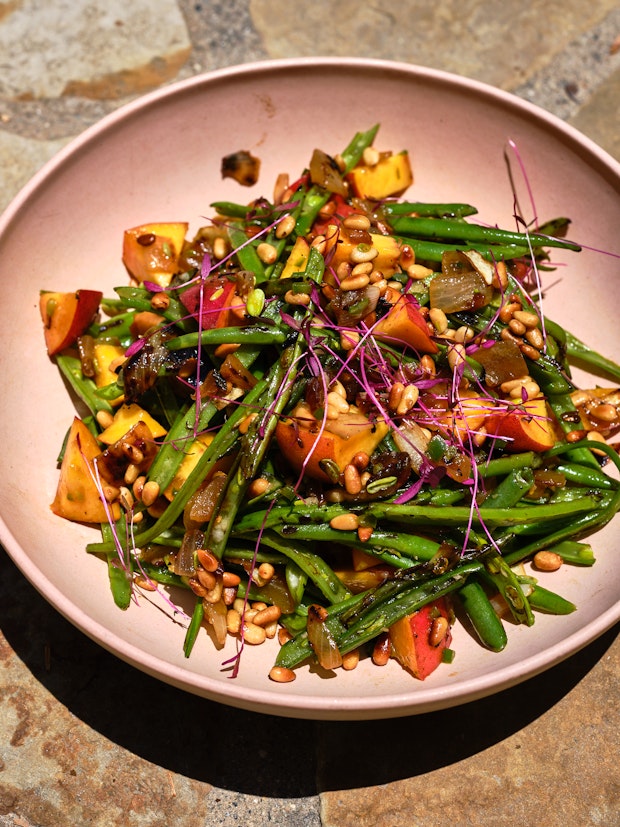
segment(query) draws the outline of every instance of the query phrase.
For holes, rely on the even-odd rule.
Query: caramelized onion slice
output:
[[[326,625],[325,620],[327,615],[323,608],[315,605],[311,605],[308,610],[307,625],[308,640],[314,652],[321,667],[328,670],[334,669],[342,665],[342,657],[332,634]]]

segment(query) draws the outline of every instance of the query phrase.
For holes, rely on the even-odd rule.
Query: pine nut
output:
[[[399,262],[401,266],[405,271],[410,266],[415,263],[415,253],[413,249],[408,245],[403,245],[400,253]]]
[[[373,167],[377,165],[380,159],[380,155],[378,151],[373,147],[369,146],[364,149],[362,156],[363,163],[367,166]]]
[[[336,269],[336,276],[339,282],[347,278],[351,275],[353,269],[349,262],[341,262]]]
[[[420,366],[424,371],[426,373],[433,377],[436,373],[436,366],[434,360],[428,354],[424,354],[420,360]]]
[[[126,511],[131,511],[134,505],[134,498],[132,493],[126,486],[121,486],[119,490],[119,497],[121,504]]]
[[[359,470],[363,470],[368,466],[370,459],[369,455],[365,451],[360,451],[354,455],[351,461],[354,466]]]
[[[373,530],[372,526],[359,526],[357,530],[358,537],[361,542],[367,542],[371,537],[373,533]]]
[[[449,629],[449,622],[445,617],[441,616],[433,620],[429,634],[429,644],[434,647],[438,647],[444,639]]]
[[[252,622],[244,623],[243,638],[245,642],[251,645],[261,645],[266,639],[266,632],[264,628],[256,625]]]
[[[520,322],[527,328],[534,328],[538,327],[539,323],[539,318],[536,313],[530,311],[526,311],[518,309],[513,314],[513,318]]]
[[[527,342],[538,350],[542,350],[544,347],[544,338],[542,333],[539,328],[528,328],[525,334],[525,338]]]
[[[253,623],[259,626],[266,626],[276,621],[278,621],[281,615],[281,611],[279,607],[275,605],[272,605],[258,611],[253,620]]]
[[[388,400],[388,405],[391,410],[396,411],[399,405],[404,393],[405,387],[402,382],[395,382],[392,386],[389,393]]]
[[[96,417],[97,423],[104,429],[108,427],[113,423],[114,419],[113,415],[108,411],[101,410],[97,412]]]
[[[326,400],[328,405],[333,407],[340,413],[347,413],[349,410],[349,404],[343,396],[335,391],[332,391],[327,394]]]
[[[234,352],[239,349],[240,345],[235,343],[224,343],[217,346],[214,351],[214,355],[218,358],[223,359],[228,355]]]
[[[278,642],[281,646],[293,638],[292,634],[288,630],[283,627],[280,627],[277,634]]]
[[[592,398],[591,394],[584,390],[579,390],[572,393],[571,396],[573,403],[576,407],[583,405],[591,400]]]
[[[373,266],[372,262],[364,262],[356,265],[351,269],[350,274],[353,276],[364,274],[369,276],[370,281],[372,281],[371,274],[373,274]],[[375,281],[383,277],[383,274],[378,271],[374,271]]]
[[[275,232],[276,238],[280,239],[288,237],[295,228],[296,223],[295,218],[291,215],[286,215],[280,222],[276,228]]]
[[[226,619],[227,630],[231,635],[235,635],[239,633],[241,628],[241,614],[234,608],[229,608],[227,612]]]
[[[199,563],[205,570],[212,573],[217,571],[220,565],[219,561],[211,551],[200,548],[196,550],[196,555]]]
[[[355,669],[359,664],[360,656],[359,649],[355,649],[351,651],[342,655],[342,668],[346,671],[351,671]]]
[[[233,572],[224,571],[222,574],[222,583],[225,589],[229,588],[233,588],[237,587],[240,583],[240,576]]]
[[[540,351],[528,344],[522,343],[518,346],[520,346],[521,353],[536,362],[540,357]]]
[[[346,399],[347,393],[345,388],[339,380],[334,380],[331,385],[331,392],[336,393],[344,399]]]
[[[512,319],[514,312],[521,309],[521,305],[514,302],[505,304],[500,308],[499,317],[500,321],[506,324]]]
[[[451,346],[448,351],[447,358],[450,368],[454,371],[462,364],[465,362],[466,352],[464,347],[460,342]]]
[[[223,590],[222,599],[223,602],[226,607],[232,606],[237,596],[237,591],[238,591],[236,587],[230,587],[224,586]]]
[[[590,413],[597,419],[606,422],[614,422],[618,417],[618,411],[614,405],[607,403],[603,403],[593,408]]]
[[[146,480],[145,476],[141,475],[134,482],[132,487],[132,491],[136,500],[141,500],[143,488]]]
[[[403,416],[409,412],[414,407],[418,400],[419,396],[419,391],[417,386],[410,384],[405,387],[401,398],[396,410],[397,415]]]
[[[326,249],[326,239],[324,235],[319,235],[314,238],[311,243],[310,246],[318,250],[322,254],[324,254]]]
[[[156,481],[150,480],[143,485],[141,498],[144,505],[148,508],[154,505],[160,494],[160,486]]]
[[[523,336],[527,329],[525,325],[513,316],[513,317],[508,324],[508,326],[512,333],[518,336]]]
[[[592,430],[587,432],[586,440],[593,442],[606,443],[606,441],[603,435],[597,431]],[[593,448],[592,452],[598,455],[605,455],[604,451],[597,450]]]
[[[307,306],[311,303],[311,298],[309,294],[305,293],[296,293],[292,290],[288,290],[284,295],[284,299],[287,303],[298,306]]]
[[[354,349],[359,342],[360,338],[360,334],[355,331],[341,331],[340,336],[340,348],[344,351],[350,351]]]
[[[359,526],[359,520],[356,514],[348,512],[336,516],[330,520],[330,526],[335,530],[340,530],[345,531],[356,530]]]
[[[344,291],[358,290],[362,289],[368,285],[370,281],[368,274],[361,274],[357,275],[352,275],[340,282],[340,289]]]
[[[169,308],[170,302],[170,297],[165,291],[161,291],[156,293],[151,297],[150,304],[153,310],[165,310]]]
[[[582,429],[578,430],[573,430],[565,434],[565,438],[567,442],[571,443],[575,443],[587,437],[587,432]]]
[[[271,581],[275,573],[274,565],[265,562],[260,564],[257,570],[258,575],[263,582],[263,585]]]
[[[284,203],[284,197],[289,187],[289,177],[288,173],[279,173],[274,186],[273,201],[276,205]]]
[[[260,496],[266,492],[270,488],[270,481],[263,477],[258,477],[252,481],[248,487],[248,495],[251,499],[255,497]]]
[[[415,280],[422,280],[426,278],[434,272],[431,269],[419,264],[414,263],[406,268],[406,272],[409,277]]]
[[[357,264],[372,261],[378,256],[378,250],[373,246],[366,244],[360,244],[351,251],[349,257],[350,263]]]
[[[209,592],[213,590],[216,586],[217,580],[214,574],[199,567],[196,574],[198,580],[203,587]]]
[[[391,641],[388,633],[384,632],[379,635],[373,647],[372,658],[373,663],[378,666],[384,666],[389,662],[391,651]]]
[[[362,489],[362,486],[359,471],[353,464],[348,464],[345,468],[343,473],[345,490],[350,494],[354,496],[360,493]]]
[[[256,247],[256,252],[260,260],[265,264],[269,265],[275,263],[278,256],[276,248],[272,245],[266,242],[262,242]]]
[[[124,474],[124,481],[126,485],[131,485],[135,482],[139,475],[139,469],[137,465],[130,463],[127,467]]]
[[[527,376],[511,380],[507,380],[500,385],[500,388],[503,393],[510,393],[514,390],[518,388],[520,389],[526,382],[530,380],[529,374]]]
[[[366,230],[366,231],[370,229],[371,225],[370,219],[366,215],[354,213],[345,218],[342,223],[347,229]]]
[[[474,338],[475,332],[470,326],[460,326],[455,332],[455,341],[459,342],[463,344],[470,341]]]
[[[444,311],[439,308],[431,308],[429,312],[429,318],[436,331],[439,335],[445,333],[448,328],[448,320]]]
[[[294,681],[296,678],[296,674],[293,670],[286,667],[275,666],[270,669],[269,678],[275,682],[280,683],[286,683]]]
[[[562,566],[563,560],[557,553],[550,551],[539,551],[534,555],[533,562],[536,568],[542,571],[548,571],[546,572],[557,571]]]

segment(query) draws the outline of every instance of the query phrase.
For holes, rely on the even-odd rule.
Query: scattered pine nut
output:
[[[561,567],[563,562],[561,556],[554,552],[544,550],[536,553],[533,558],[534,566],[541,571],[551,572],[556,571]]]
[[[280,683],[286,683],[294,681],[296,677],[296,674],[293,670],[286,667],[274,666],[269,673],[269,678],[275,682]]]
[[[359,526],[359,520],[356,514],[349,512],[334,516],[330,521],[330,525],[333,529],[345,531],[356,530]]]

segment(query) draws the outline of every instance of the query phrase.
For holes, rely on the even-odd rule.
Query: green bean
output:
[[[527,247],[511,245],[494,245],[469,242],[460,244],[451,244],[447,242],[438,242],[413,238],[401,234],[399,238],[414,250],[416,259],[436,263],[441,263],[444,253],[449,252],[469,251],[473,250],[478,252],[486,258],[494,261],[518,259],[528,255],[529,251]]]
[[[530,247],[557,247],[577,251],[582,248],[577,244],[563,239],[540,235],[536,233],[523,233],[478,225],[462,221],[449,219],[433,219],[409,217],[399,217],[391,222],[392,229],[396,235],[418,238],[456,240],[460,242],[470,242],[488,244],[511,245],[519,246],[526,249]]]
[[[484,589],[477,579],[473,577],[457,591],[457,595],[470,622],[482,645],[496,652],[502,651],[507,643],[507,635],[502,622],[495,611]]]
[[[55,358],[57,365],[61,372],[68,382],[72,389],[76,394],[88,408],[94,416],[99,411],[104,411],[112,413],[113,409],[111,405],[103,398],[97,395],[97,387],[93,380],[83,376],[81,366],[80,359],[66,354],[57,354]]]
[[[362,132],[357,132],[349,143],[343,150],[340,155],[343,163],[345,173],[351,171],[361,160],[365,149],[371,146],[379,129],[379,124],[375,124],[369,130]]]
[[[204,618],[204,609],[202,599],[197,599],[190,622],[187,628],[183,648],[184,654],[186,658],[190,657],[191,653]]]
[[[592,488],[599,488],[607,490],[614,490],[618,488],[618,481],[607,475],[596,467],[574,463],[561,462],[556,466],[554,470],[564,475],[571,483]]]
[[[196,347],[199,343],[204,346],[224,344],[254,345],[281,344],[286,341],[288,334],[285,330],[276,327],[258,326],[242,327],[226,327],[206,329],[200,332],[194,332],[175,337],[167,342],[166,346],[169,350],[174,351]]]
[[[251,205],[244,205],[226,201],[219,201],[213,202],[210,205],[218,214],[226,217],[244,219],[253,208]]]
[[[612,379],[617,382],[620,382],[620,365],[597,352],[581,341],[571,333],[566,331],[566,344],[568,356],[576,363],[590,370],[591,371]]]
[[[233,224],[228,226],[228,234],[231,245],[242,268],[254,273],[256,285],[262,283],[266,278],[265,268],[263,263],[259,257],[255,247],[242,228]]]
[[[552,546],[549,550],[559,555],[564,562],[570,563],[576,565],[590,566],[594,564],[595,560],[593,550],[591,545],[573,540],[566,540]]]
[[[299,543],[292,544],[271,532],[264,532],[260,541],[284,555],[297,565],[302,572],[309,577],[326,599],[331,603],[338,603],[350,597],[350,593],[342,583],[324,559]]]
[[[534,483],[534,474],[531,468],[525,467],[513,469],[485,499],[484,504],[485,509],[490,507],[495,508],[512,508],[525,496]]]
[[[145,287],[124,287],[116,287],[115,290],[123,302],[125,306],[131,307],[139,311],[154,311],[151,303],[152,295]],[[187,330],[193,325],[193,321],[186,318],[188,315],[187,311],[179,300],[169,290],[167,294],[169,302],[167,308],[158,311],[158,314],[163,316],[166,320],[174,324],[182,330]]]
[[[557,594],[536,584],[528,596],[529,605],[536,611],[557,615],[563,615],[573,613],[576,609],[576,605]]]
[[[419,216],[438,218],[461,218],[475,214],[479,211],[474,207],[470,205],[461,203],[435,203],[413,202],[386,202],[381,207],[383,214],[389,217],[416,214]]]
[[[527,598],[517,577],[506,561],[499,553],[487,555],[485,562],[485,573],[491,583],[495,586],[506,602],[516,622],[530,626],[534,624],[534,618]]]
[[[477,472],[480,477],[485,478],[496,476],[503,476],[515,470],[528,468],[535,469],[542,464],[539,456],[531,451],[494,458],[477,464]]]
[[[132,575],[129,561],[121,561],[117,550],[107,552],[106,557],[107,561],[109,582],[111,591],[115,605],[122,610],[126,610],[129,606],[131,602],[132,592]],[[103,539],[109,541],[114,542],[114,531],[109,523],[102,523],[101,528]]]

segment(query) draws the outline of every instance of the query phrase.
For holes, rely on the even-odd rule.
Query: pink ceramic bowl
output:
[[[394,661],[382,670],[364,661],[357,670],[327,679],[304,667],[293,684],[279,685],[267,679],[276,645],[245,649],[239,678],[230,679],[220,665],[234,650],[217,653],[204,634],[189,661],[182,654],[183,627],[146,600],[123,613],[112,604],[104,563],[83,551],[97,531],[57,519],[49,509],[57,481],[55,456],[74,410],[55,368],[46,357],[37,306],[39,290],[110,289],[127,281],[120,259],[122,230],[151,220],[188,220],[195,230],[216,199],[247,200],[260,193],[270,197],[276,175],[284,170],[294,177],[306,165],[315,146],[335,154],[355,132],[380,121],[378,148],[409,149],[416,175],[411,198],[436,201],[465,201],[478,205],[480,221],[514,227],[514,184],[524,218],[572,217],[571,237],[590,248],[578,255],[558,256],[559,269],[546,277],[545,311],[611,356],[620,354],[620,299],[613,285],[618,271],[620,211],[620,166],[579,133],[548,114],[508,94],[461,77],[396,63],[332,58],[269,62],[223,70],[165,88],[117,111],[80,136],[47,164],[13,202],[0,221],[0,268],[3,285],[1,338],[3,403],[0,413],[0,443],[4,447],[0,479],[1,541],[13,559],[44,597],[81,630],[124,660],[169,683],[226,704],[289,716],[332,719],[377,718],[424,712],[472,700],[514,684],[557,663],[602,633],[620,617],[620,570],[617,559],[620,519],[594,538],[597,564],[589,569],[564,568],[550,580],[553,588],[578,604],[578,611],[567,617],[538,616],[534,628],[509,628],[509,645],[501,655],[485,652],[458,626],[454,636],[456,659],[423,682],[414,681]],[[249,150],[262,159],[260,182],[252,191],[220,176],[221,157],[240,149]],[[535,200],[533,205],[509,142],[517,146]]]

